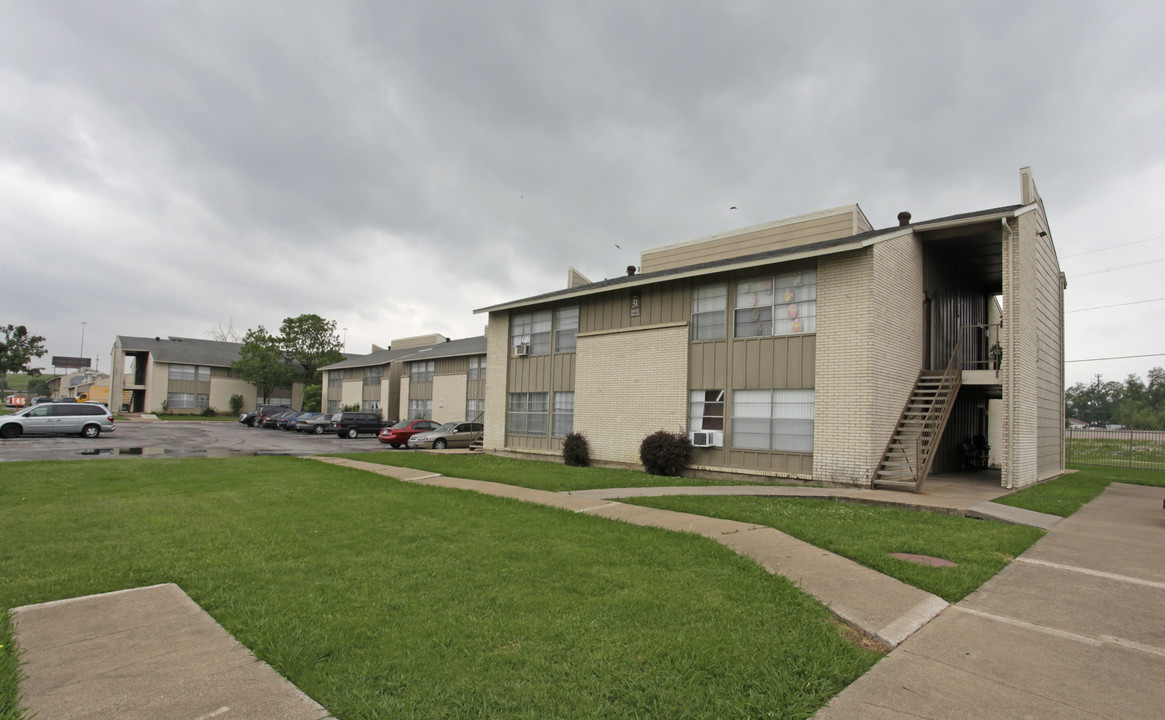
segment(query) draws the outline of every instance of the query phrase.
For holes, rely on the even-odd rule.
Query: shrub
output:
[[[229,405],[232,415],[240,415],[245,402],[244,397],[240,394],[232,394],[229,400]]]
[[[645,469],[649,474],[664,476],[679,476],[688,465],[692,454],[692,444],[685,434],[673,433],[661,430],[648,435],[642,442],[640,448],[640,459]]]
[[[201,416],[208,417],[213,417],[217,414],[216,410],[212,407],[208,406],[200,412]]]
[[[590,465],[589,448],[586,438],[581,432],[575,431],[567,435],[564,440],[562,452],[564,464],[569,466],[580,467],[587,467]]]
[[[354,412],[360,410],[360,404],[351,404],[349,405],[344,405],[341,410],[347,412],[350,411]]]

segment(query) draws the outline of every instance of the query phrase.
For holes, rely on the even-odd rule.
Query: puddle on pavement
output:
[[[124,448],[110,448],[88,449],[75,452],[74,454],[82,456],[115,457],[163,457],[167,456],[202,457],[290,456],[302,456],[310,453],[303,453],[272,451],[239,451],[227,449],[211,449],[191,447],[126,447]]]

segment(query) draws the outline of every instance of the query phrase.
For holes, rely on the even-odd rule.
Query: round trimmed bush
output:
[[[575,431],[567,435],[564,440],[562,453],[564,464],[569,466],[582,467],[588,467],[590,463],[589,452],[589,447],[586,438],[581,432]]]
[[[687,467],[691,459],[693,449],[690,441],[685,434],[668,432],[661,430],[648,435],[642,442],[640,448],[640,459],[645,469],[649,474],[664,476],[679,476]]]

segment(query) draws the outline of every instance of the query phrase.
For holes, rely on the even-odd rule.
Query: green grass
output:
[[[808,717],[880,657],[849,642],[826,609],[782,579],[710,540],[466,492],[400,483],[369,473],[288,457],[5,463],[0,481],[0,612],[13,606],[165,582],[177,583],[232,634],[339,718],[639,718]],[[15,670],[8,642],[0,669],[10,687]],[[0,718],[14,717],[11,697],[0,695]]]
[[[1089,467],[1027,489],[994,501],[998,503],[1063,517],[1069,516],[1101,493],[1110,483],[1115,482],[1165,487],[1165,472],[1130,469],[1097,468]]]
[[[13,634],[13,628],[10,615],[4,610],[0,615],[0,720],[23,720],[25,715],[22,711],[19,684],[22,677],[18,651]]]
[[[641,471],[592,467],[584,468],[566,466],[558,462],[520,459],[481,454],[445,454],[414,452],[387,452],[340,455],[351,459],[430,471],[450,477],[488,481],[555,492],[576,490],[635,487],[738,485],[760,484],[756,482],[656,476]]]
[[[624,499],[624,502],[758,524],[774,528],[813,545],[830,551],[941,597],[950,602],[957,602],[992,577],[1045,533],[1035,528],[995,523],[942,514],[856,504],[828,499],[790,498],[672,496],[668,497]],[[958,567],[933,567],[891,557],[895,552],[927,555],[956,562]]]

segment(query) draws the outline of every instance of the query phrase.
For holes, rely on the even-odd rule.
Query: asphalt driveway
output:
[[[247,427],[236,422],[168,421],[151,421],[129,422],[116,422],[117,430],[94,439],[87,439],[75,436],[26,436],[9,440],[0,439],[0,462],[31,460],[71,460],[119,457],[222,457],[263,454],[294,455],[311,455],[344,452],[400,452],[378,442],[374,435],[362,435],[355,439],[341,439],[334,435],[310,435],[286,431]]]

